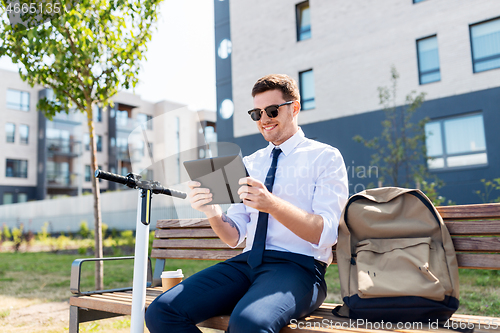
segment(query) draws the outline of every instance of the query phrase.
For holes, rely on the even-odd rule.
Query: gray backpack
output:
[[[459,307],[458,266],[452,240],[442,219],[430,200],[419,190],[388,187],[366,190],[354,195],[347,202],[340,221],[338,242],[336,251],[342,294],[344,305],[333,310],[334,315],[370,321],[411,322],[446,321]]]

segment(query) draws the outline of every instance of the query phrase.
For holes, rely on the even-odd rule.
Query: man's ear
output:
[[[299,101],[295,100],[292,105],[293,105],[293,116],[299,115],[297,114],[300,112],[301,106]]]

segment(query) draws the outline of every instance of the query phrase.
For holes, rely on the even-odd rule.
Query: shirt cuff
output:
[[[318,244],[310,243],[314,249],[320,249],[327,248],[331,247],[336,244],[338,235],[338,224],[335,224],[335,228],[333,221],[328,222],[328,218],[321,214],[319,214],[323,219],[323,229],[321,234],[320,239]]]
[[[243,231],[240,223],[246,223],[243,221],[238,221],[236,217],[231,217],[230,215],[226,215],[235,223],[235,227],[238,229],[239,237],[237,244],[235,246],[231,246],[228,244],[229,247],[234,249],[235,248],[239,246],[244,240],[246,236],[246,230]]]

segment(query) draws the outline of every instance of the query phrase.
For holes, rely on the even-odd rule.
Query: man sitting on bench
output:
[[[189,196],[192,207],[206,214],[215,233],[231,247],[235,247],[247,238],[246,246],[242,254],[201,271],[159,296],[149,307],[146,313],[146,324],[151,333],[164,332],[201,332],[195,325],[214,316],[231,314],[228,331],[235,333],[278,332],[293,319],[303,317],[318,308],[326,297],[325,270],[332,260],[332,246],[336,243],[340,216],[348,195],[348,182],[344,161],[339,151],[331,146],[306,138],[298,125],[298,115],[300,111],[300,97],[296,82],[287,75],[269,75],[257,80],[252,91],[254,108],[248,112],[269,145],[244,158],[244,163],[251,177],[240,179],[239,195],[243,203],[233,204],[224,215],[219,205],[210,205],[212,195],[197,182],[189,182],[190,191]]]

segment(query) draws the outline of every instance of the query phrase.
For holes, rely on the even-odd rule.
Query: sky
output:
[[[213,0],[191,0],[187,1],[171,0],[164,0],[161,5],[157,31],[153,33],[152,40],[148,45],[147,58],[139,75],[140,83],[135,89],[134,93],[139,94],[145,100],[152,102],[167,100],[188,105],[191,110],[216,110],[215,73],[214,26]],[[17,71],[17,67],[8,58],[2,57],[0,61],[0,68]]]

